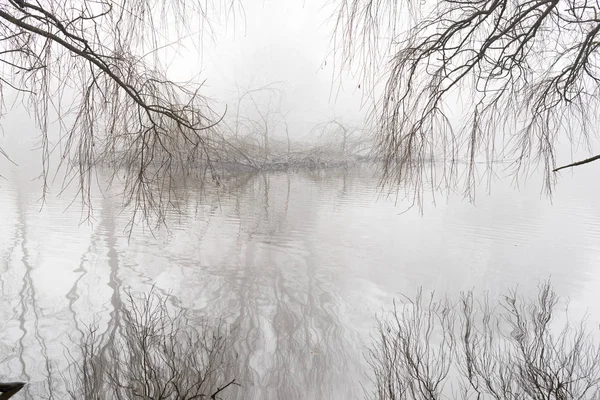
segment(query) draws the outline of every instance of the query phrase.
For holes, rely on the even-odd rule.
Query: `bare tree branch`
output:
[[[212,161],[219,158],[223,149],[215,126],[223,118],[212,111],[209,100],[200,94],[201,85],[190,82],[177,83],[169,80],[161,66],[159,50],[178,42],[183,30],[186,38],[192,35],[191,26],[198,23],[197,35],[201,40],[201,32],[211,29],[211,20],[219,18],[216,1],[104,0],[89,2],[74,0],[58,0],[46,3],[10,0],[0,5],[0,90],[5,85],[23,93],[40,129],[40,147],[42,151],[42,174],[45,196],[51,167],[51,157],[54,152],[59,160],[55,171],[65,170],[64,186],[77,181],[82,204],[91,207],[92,170],[99,165],[108,165],[125,184],[124,202],[135,210],[132,223],[141,220],[162,223],[166,210],[175,206],[177,194],[173,189],[176,180],[184,179],[186,175],[207,170],[211,179],[219,181]]]
[[[544,0],[526,1],[494,0],[438,0],[404,3],[397,0],[340,0],[336,27],[337,51],[342,54],[345,66],[359,64],[366,77],[375,81],[383,74],[385,85],[374,115],[377,128],[377,147],[379,156],[383,161],[383,182],[412,189],[417,197],[427,184],[434,189],[456,187],[464,177],[465,193],[472,195],[477,178],[474,165],[481,160],[487,164],[487,172],[493,172],[494,161],[504,159],[513,161],[511,171],[517,178],[531,167],[541,166],[544,171],[544,185],[549,193],[555,182],[556,147],[560,138],[566,138],[574,146],[585,145],[591,150],[593,129],[600,121],[595,110],[600,102],[600,3],[581,0]],[[457,167],[457,163],[465,163],[466,170]]]
[[[566,165],[554,169],[553,172],[557,172],[563,169],[569,168],[571,167],[583,165],[597,160],[600,159],[600,155],[597,155],[592,157],[576,162]]]
[[[232,380],[223,386],[219,388],[211,395],[211,399],[214,400],[216,400],[218,394],[227,388],[232,385],[238,385],[239,387],[239,384],[235,382],[235,379]]]

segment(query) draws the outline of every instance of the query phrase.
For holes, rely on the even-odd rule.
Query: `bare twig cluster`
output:
[[[385,86],[375,113],[378,127],[377,146],[384,162],[383,179],[385,183],[404,184],[420,190],[425,184],[455,186],[460,169],[455,168],[456,161],[465,162],[469,167],[465,177],[466,192],[471,194],[476,179],[474,165],[479,156],[489,164],[499,158],[514,161],[512,171],[517,178],[531,166],[541,165],[545,173],[545,188],[550,191],[555,180],[557,146],[560,140],[591,149],[590,135],[598,121],[596,110],[599,98],[600,66],[598,34],[600,30],[600,3],[581,0],[547,0],[525,1],[493,0],[442,0],[411,2],[404,8],[399,0],[341,0],[338,14],[336,37],[346,63],[361,62],[367,76],[384,70]],[[434,168],[435,161],[443,161],[446,167]],[[591,157],[584,162],[590,162],[598,158]]]
[[[563,324],[553,324],[558,298],[546,282],[540,289],[536,301],[525,301],[512,292],[496,307],[491,307],[487,298],[476,302],[472,292],[464,294],[456,306],[448,302],[424,298],[421,292],[414,300],[409,299],[394,308],[390,318],[381,319],[376,344],[370,353],[370,361],[374,371],[376,388],[373,398],[390,400],[459,398],[464,399],[548,399],[552,400],[595,399],[600,395],[600,346],[585,329],[584,323],[574,324],[568,321]]]
[[[331,119],[317,124],[312,128],[312,133],[318,135],[319,143],[328,142],[337,149],[335,149],[340,155],[355,154],[367,155],[370,151],[368,133],[366,129],[348,123],[339,118],[335,117]]]
[[[153,291],[138,299],[130,294],[116,334],[105,338],[99,333],[98,325],[91,325],[78,346],[78,351],[68,351],[71,365],[64,377],[69,397],[73,399],[96,399],[100,400],[137,398],[174,400],[209,399],[218,399],[227,388],[238,383],[226,375],[232,361],[227,333],[220,324],[212,325],[207,321],[190,321],[184,312],[175,312],[169,309],[167,298]]]
[[[244,89],[238,88],[230,115],[224,119],[222,127],[224,147],[231,150],[220,160],[228,163],[257,170],[263,170],[342,166],[357,160],[367,158],[370,148],[370,142],[365,130],[349,124],[338,118],[317,124],[303,136],[311,136],[307,141],[290,136],[288,118],[289,111],[283,109],[285,94],[283,82],[272,82],[259,87]]]

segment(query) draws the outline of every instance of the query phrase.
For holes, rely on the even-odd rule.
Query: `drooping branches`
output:
[[[213,179],[218,179],[210,162],[218,155],[212,140],[216,133],[213,128],[220,119],[212,110],[208,101],[200,93],[200,85],[188,82],[180,83],[169,80],[157,54],[157,49],[166,43],[176,44],[182,34],[200,36],[217,14],[211,2],[198,1],[126,0],[103,0],[95,2],[64,0],[45,2],[21,0],[10,0],[0,3],[0,88],[3,92],[10,87],[25,96],[41,130],[44,188],[49,177],[51,152],[58,153],[59,165],[67,171],[66,183],[77,180],[84,205],[91,207],[90,199],[93,167],[100,162],[113,164],[114,171],[124,174],[125,200],[146,218],[156,217],[161,220],[167,207],[172,205],[175,193],[172,189],[175,177],[179,178],[200,167],[208,169]],[[56,134],[49,121],[60,120]]]
[[[563,137],[575,146],[590,145],[589,132],[597,121],[595,110],[600,80],[600,60],[598,54],[600,23],[600,3],[581,0],[544,0],[522,1],[498,0],[443,0],[413,4],[412,23],[398,24],[402,15],[398,0],[343,0],[338,19],[337,33],[346,46],[342,48],[347,63],[360,56],[364,60],[381,60],[380,52],[391,48],[391,57],[383,68],[386,82],[377,112],[379,154],[384,161],[384,183],[406,184],[420,190],[425,183],[455,185],[459,169],[454,164],[459,161],[466,163],[467,192],[471,194],[475,179],[474,163],[479,159],[490,163],[498,158],[512,159],[515,175],[534,165],[542,165],[545,172],[545,187],[550,191],[555,178],[556,146]],[[434,166],[436,160],[444,161],[445,167]],[[370,74],[379,72],[369,68]]]

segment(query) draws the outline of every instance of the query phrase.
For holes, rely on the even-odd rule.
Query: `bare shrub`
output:
[[[190,321],[183,310],[175,312],[169,309],[166,296],[162,296],[153,291],[137,299],[128,293],[128,305],[124,308],[118,328],[108,337],[99,334],[98,325],[90,325],[86,334],[78,344],[78,352],[67,352],[72,363],[64,378],[69,398],[105,400],[112,399],[169,399],[173,400],[216,399],[228,387],[238,383],[226,376],[230,361],[228,336],[222,324],[212,324],[207,321]]]
[[[390,318],[380,318],[376,343],[369,353],[369,361],[374,371],[375,391],[371,398],[384,400],[457,398],[464,399],[598,399],[600,384],[600,347],[585,328],[583,321],[575,325],[567,319],[565,323],[554,324],[558,299],[549,282],[540,285],[537,300],[525,300],[514,291],[510,293],[495,307],[490,307],[487,296],[481,301],[476,301],[472,291],[462,294],[457,304],[423,297],[421,292],[415,297],[394,305]]]

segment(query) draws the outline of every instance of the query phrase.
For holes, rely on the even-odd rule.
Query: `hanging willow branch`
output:
[[[458,162],[466,163],[467,192],[472,193],[476,178],[474,166],[477,161],[486,161],[489,168],[496,159],[511,159],[516,178],[530,167],[541,166],[545,172],[545,188],[550,191],[555,181],[556,149],[559,142],[569,142],[576,147],[583,145],[591,149],[590,133],[599,121],[597,116],[600,82],[599,34],[600,28],[600,2],[580,0],[541,0],[523,1],[501,0],[427,0],[418,4],[408,1],[403,13],[400,0],[341,0],[337,22],[336,37],[346,65],[358,62],[367,76],[383,72],[385,84],[376,112],[378,154],[383,161],[384,183],[408,186],[419,191],[425,184],[455,186],[463,169],[455,167]]]
[[[42,1],[11,0],[0,3],[0,86],[2,101],[8,89],[20,93],[35,116],[40,132],[43,163],[44,196],[48,187],[51,153],[58,152],[59,167],[66,170],[65,185],[76,181],[83,204],[91,208],[91,190],[94,167],[100,164],[110,164],[114,172],[124,179],[125,202],[134,208],[134,219],[163,221],[165,211],[176,201],[175,182],[195,170],[208,171],[212,180],[219,180],[212,163],[219,154],[215,126],[222,118],[211,109],[209,101],[200,94],[201,84],[171,82],[160,65],[156,50],[166,41],[196,34],[200,40],[203,31],[210,29],[210,18],[218,18],[218,9],[211,2],[174,0],[102,0],[93,2],[72,0]],[[51,125],[54,118],[60,123]]]

